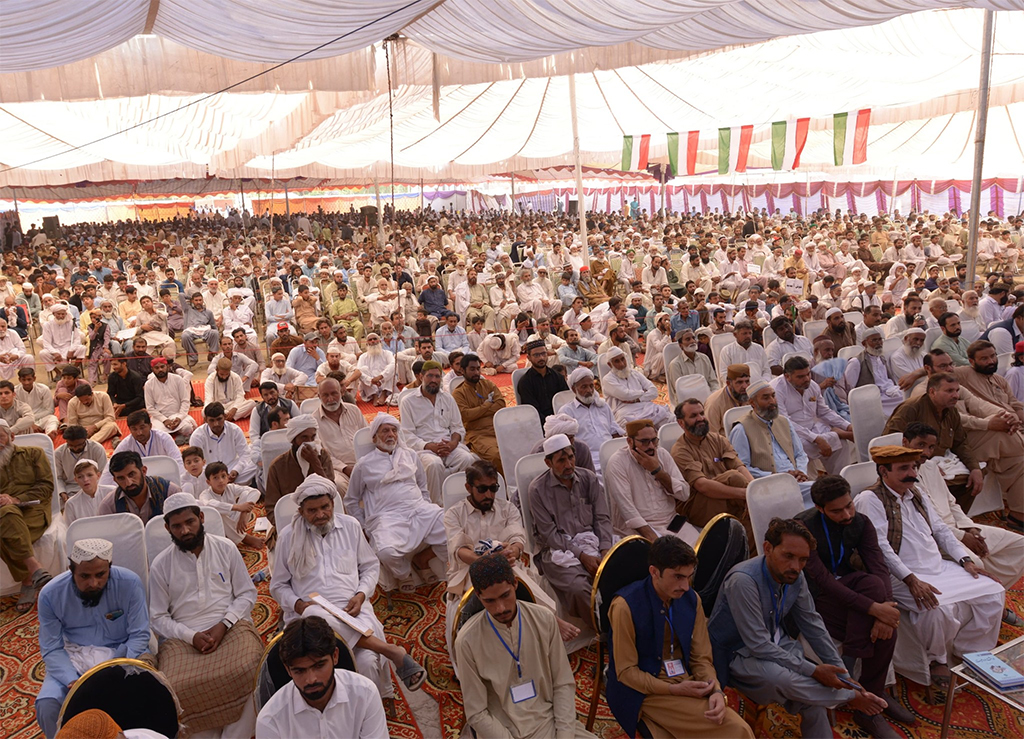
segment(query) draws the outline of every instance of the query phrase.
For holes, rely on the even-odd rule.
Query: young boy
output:
[[[237,544],[241,544],[254,549],[266,548],[266,541],[262,538],[246,533],[246,527],[253,518],[252,510],[259,497],[259,491],[249,487],[231,483],[227,466],[221,462],[212,462],[206,466],[205,475],[208,486],[201,494],[199,498],[201,504],[207,505],[218,510],[222,517],[227,538]]]
[[[63,514],[65,523],[68,527],[74,520],[98,515],[98,509],[100,503],[110,488],[102,489],[102,495],[96,495],[99,490],[100,470],[94,459],[84,458],[75,464],[73,478],[81,490],[66,501]]]
[[[181,491],[189,493],[198,499],[203,490],[207,487],[204,471],[205,467],[205,459],[203,450],[195,446],[189,446],[181,452],[186,475],[182,480]]]

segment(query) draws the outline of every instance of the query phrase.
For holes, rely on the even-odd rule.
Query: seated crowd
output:
[[[394,673],[406,689],[420,689],[428,671],[386,633],[370,602],[377,588],[402,595],[443,580],[446,644],[460,683],[467,721],[477,736],[592,737],[576,719],[576,686],[566,654],[592,637],[594,583],[617,542],[632,535],[650,541],[647,577],[619,590],[609,605],[607,703],[627,735],[751,737],[751,727],[726,705],[723,688],[800,715],[803,737],[832,735],[827,710],[844,705],[870,737],[898,737],[885,718],[911,725],[915,718],[888,689],[894,672],[931,688],[948,689],[954,659],[996,646],[1001,621],[1023,625],[1004,597],[1024,573],[1024,291],[1014,286],[1023,221],[983,220],[983,278],[964,285],[966,226],[958,217],[752,214],[589,215],[587,249],[562,216],[391,212],[380,233],[349,213],[261,221],[242,214],[150,224],[70,227],[62,240],[7,253],[0,279],[0,553],[20,589],[17,611],[37,610],[46,678],[35,706],[46,739],[57,736],[62,702],[81,674],[115,656],[146,660],[167,677],[190,735],[234,737],[386,737]],[[165,528],[170,545],[150,557],[148,584],[119,562],[116,544],[100,536],[74,541],[66,573],[49,572],[36,548],[46,530],[119,512]],[[271,549],[270,594],[282,616],[278,654],[292,682],[259,707],[252,690],[264,649],[251,617],[258,593],[239,550]],[[740,520],[750,556],[729,570],[707,615],[693,586],[699,532],[723,513]],[[877,434],[899,434],[900,442],[871,445],[874,483],[852,487],[846,476],[857,457],[854,390],[878,387]],[[803,503],[756,532],[747,507],[752,484],[782,474]],[[973,521],[971,505],[988,485],[999,488],[1001,527]],[[504,386],[529,413],[513,429],[495,422],[511,403]],[[197,397],[192,373],[201,371],[197,341],[206,344],[206,380]],[[176,475],[149,470],[152,457],[168,457]],[[459,620],[471,588],[482,612]],[[269,522],[267,538],[253,528],[259,505]],[[338,668],[340,647],[351,654],[357,672]],[[521,459],[535,460],[539,474],[523,480]]]

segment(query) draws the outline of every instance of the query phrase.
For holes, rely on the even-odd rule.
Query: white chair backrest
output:
[[[882,349],[884,357],[889,358],[893,355],[892,354],[901,348],[903,344],[901,335],[899,336],[894,336],[887,338],[883,341],[883,345]]]
[[[799,352],[789,352],[783,355],[782,360],[782,366],[784,367],[786,363],[792,358],[797,356],[802,357],[812,363],[813,359],[807,352],[797,351]]]
[[[703,403],[707,401],[711,391],[706,379],[701,375],[687,375],[677,378],[675,385],[675,399],[673,403],[673,407],[678,403],[688,399],[695,398]]]
[[[146,551],[150,568],[158,555],[173,543],[169,533],[166,529],[162,516],[150,518],[145,527]],[[217,509],[207,506],[199,506],[204,516],[204,529],[207,534],[212,534],[223,537],[225,533],[222,517]]]
[[[854,345],[841,348],[837,354],[838,358],[847,360],[855,358],[860,358],[863,354],[863,346],[859,345]]]
[[[852,497],[856,497],[859,493],[875,484],[878,479],[877,466],[872,462],[868,461],[853,464],[845,466],[841,471],[841,475],[850,484]]]
[[[1012,364],[1014,355],[1013,352],[1007,352],[1005,353],[998,354],[997,359],[998,359],[997,374],[1004,377]]]
[[[466,379],[462,376],[456,376],[452,378],[449,387],[449,392],[452,392],[464,382]]]
[[[931,348],[937,338],[942,335],[942,331],[940,327],[935,327],[933,328],[926,329],[925,340],[923,347],[923,352],[928,352]]]
[[[660,428],[658,432],[660,446],[665,449],[670,451],[678,439],[682,435],[683,430],[678,423],[667,423]]]
[[[311,414],[317,410],[320,406],[320,402],[319,398],[309,398],[302,401],[299,408],[301,414]]]
[[[266,431],[260,436],[261,450],[261,458],[263,462],[263,468],[264,480],[269,473],[269,469],[275,459],[290,448],[290,443],[287,439],[287,429],[279,429],[278,430]]]
[[[519,498],[520,510],[526,532],[527,548],[531,554],[535,554],[537,550],[534,535],[532,512],[530,508],[529,489],[531,483],[548,469],[543,453],[523,455],[516,463],[514,469]]]
[[[468,496],[466,489],[466,472],[455,472],[445,479],[442,490],[443,503],[443,507],[445,511]],[[504,477],[499,472],[497,482],[500,488],[495,496],[504,500],[508,500],[507,490]]]
[[[723,426],[725,435],[728,436],[733,426],[739,422],[740,418],[750,411],[752,407],[745,405],[728,409],[723,416]]]
[[[621,449],[627,446],[627,437],[622,436],[609,439],[602,443],[599,452],[599,457],[602,473],[607,469],[607,463],[613,455]]]
[[[663,360],[666,379],[669,377],[669,368],[674,360],[678,357],[682,355],[682,351],[678,343],[674,342],[670,342],[663,348]],[[669,385],[668,390],[670,403],[674,406],[678,402],[675,396],[675,388]]]
[[[827,326],[827,321],[821,320],[807,321],[803,327],[803,333],[805,337],[812,341],[824,331]]]
[[[843,312],[844,320],[853,324],[855,327],[863,323],[863,314],[859,311]]]
[[[852,424],[859,461],[865,461],[869,459],[868,446],[871,439],[882,434],[885,423],[885,419],[878,386],[872,384],[852,389],[848,396]]]
[[[518,387],[519,381],[525,374],[528,368],[520,368],[513,371],[511,380],[513,387],[515,400],[517,405],[521,405],[522,403]]]
[[[764,535],[772,518],[776,517],[789,518],[805,509],[804,502],[796,479],[789,474],[781,473],[753,480],[747,487],[747,505],[758,554],[763,554]]]
[[[777,339],[777,335],[775,334],[774,330],[766,326],[762,332],[762,346],[766,348]]]
[[[55,520],[60,517],[60,497],[59,493],[61,489],[55,465],[55,455],[53,442],[46,433],[31,433],[29,434],[22,434],[14,437],[14,445],[19,446],[41,448],[46,455],[54,482],[54,490],[51,496],[51,511],[52,519]]]
[[[902,445],[902,432],[894,432],[894,433],[877,436],[871,439],[868,445],[869,449],[876,446],[897,445]]]
[[[149,562],[147,557],[145,529],[142,519],[132,513],[115,513],[78,519],[71,523],[65,535],[65,547],[70,556],[75,542],[83,539],[100,538],[110,541],[113,545],[113,565],[130,569],[139,576],[148,594],[148,572]]]
[[[609,363],[610,360],[607,353],[603,354],[600,354],[598,358],[598,368],[599,378],[602,379],[611,371],[611,367]]]
[[[529,405],[519,405],[498,410],[492,419],[503,469],[514,470],[517,460],[531,453],[536,443],[544,438],[539,415],[536,409]]]
[[[181,478],[180,471],[177,464],[173,458],[163,455],[155,455],[142,458],[143,464],[147,471],[147,475],[153,477],[159,477],[167,480],[180,487],[181,485]]]
[[[552,403],[553,412],[556,414],[560,413],[562,407],[573,401],[575,396],[572,390],[559,391],[553,398]]]
[[[732,333],[714,335],[711,337],[710,344],[715,367],[721,369],[720,354],[724,347],[735,342],[735,338]],[[724,375],[724,371],[719,371],[719,376]]]
[[[369,453],[375,448],[372,435],[369,427],[363,427],[356,431],[353,441],[354,449],[357,461],[364,456]]]

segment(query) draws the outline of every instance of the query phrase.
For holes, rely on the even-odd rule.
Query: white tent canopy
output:
[[[572,161],[567,71],[576,70],[582,159],[595,167],[617,167],[623,134],[652,134],[652,155],[665,158],[665,132],[700,130],[698,173],[716,170],[718,127],[755,125],[749,168],[770,168],[770,127],[773,120],[812,118],[802,169],[827,173],[891,176],[895,168],[924,177],[964,177],[970,172],[982,19],[980,10],[944,10],[899,14],[954,4],[935,0],[842,3],[843,14],[816,0],[676,1],[551,0],[547,2],[452,0],[443,3],[347,2],[332,4],[268,2],[243,10],[241,2],[89,2],[0,0],[0,70],[33,70],[56,61],[68,66],[0,74],[0,185],[56,185],[77,182],[176,178],[302,176],[362,182],[390,179],[393,124],[394,176],[401,181],[470,180],[495,172],[563,165]],[[998,13],[986,175],[1017,175],[1024,170],[1024,64],[1024,11]],[[832,165],[832,113],[872,107],[867,164],[838,171]],[[393,10],[385,29],[379,24],[305,58],[219,94],[208,96],[267,67],[259,62],[287,59]],[[365,45],[398,28],[405,38],[389,45],[394,90],[390,117],[386,70],[382,48]],[[874,23],[896,15],[888,23],[788,37],[704,54],[694,50],[815,30]],[[967,4],[1001,9],[1021,7],[1019,0]],[[144,29],[157,36],[132,36]]]

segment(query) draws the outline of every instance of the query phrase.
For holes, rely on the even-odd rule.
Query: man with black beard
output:
[[[256,739],[290,739],[294,737],[320,736],[326,739],[387,739],[389,735],[383,706],[374,683],[356,672],[337,668],[339,653],[334,632],[329,624],[321,617],[311,616],[293,621],[285,628],[279,646],[279,656],[291,680],[268,701],[260,712],[256,727]]]
[[[182,491],[178,485],[163,478],[146,476],[147,469],[143,464],[141,455],[133,451],[116,452],[110,459],[108,469],[117,488],[106,495],[100,504],[96,515],[127,512],[137,515],[146,524],[152,516],[163,514],[163,504],[167,498]]]
[[[681,513],[697,528],[702,528],[713,518],[722,513],[730,513],[744,524],[750,545],[754,543],[753,535],[746,504],[746,487],[754,479],[724,434],[710,432],[710,425],[705,416],[703,403],[693,397],[682,401],[675,407],[675,417],[683,432],[671,449],[672,458],[690,487],[690,497],[683,505]]]
[[[112,566],[113,544],[105,539],[81,539],[72,546],[69,569],[49,582],[39,594],[39,641],[41,654],[46,666],[46,675],[36,703],[37,721],[47,739],[55,737],[60,709],[70,687],[85,672],[102,662],[116,658],[138,659],[147,652],[150,636],[145,590],[139,577],[129,569]]]
[[[263,646],[249,615],[258,595],[237,547],[226,538],[205,534],[204,516],[195,498],[185,492],[169,496],[164,503],[163,523],[174,544],[157,555],[150,568],[150,615],[154,631],[162,638],[158,656],[159,669],[165,674],[181,704],[185,724],[194,732],[220,728],[222,737],[249,738],[255,729],[256,712],[252,701],[251,680],[259,664]]]
[[[967,349],[970,342],[962,334],[962,326],[960,316],[952,312],[944,312],[937,320],[942,333],[932,344],[931,349],[940,349],[946,352],[952,359],[955,366],[968,366]]]

